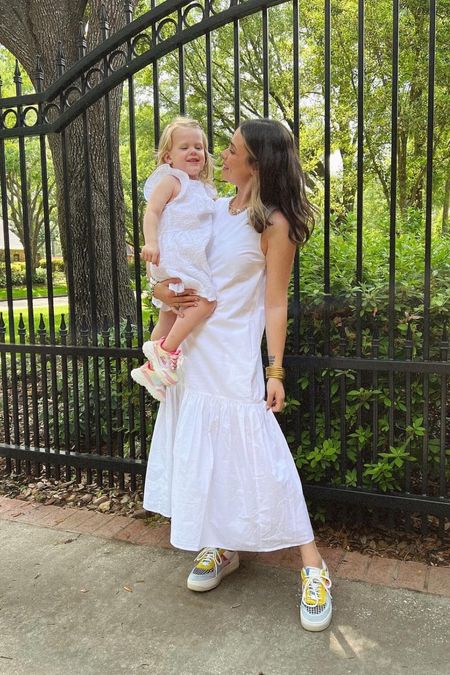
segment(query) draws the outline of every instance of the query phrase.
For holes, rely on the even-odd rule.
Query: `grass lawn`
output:
[[[36,335],[36,342],[39,343],[38,330],[41,313],[48,333],[49,331],[49,312],[47,307],[35,308],[34,319]],[[19,340],[17,329],[20,317],[20,313],[22,313],[27,332],[25,342],[28,342],[28,309],[26,308],[15,310],[14,314],[15,320],[15,340],[17,344]],[[68,305],[64,305],[55,307],[54,314],[56,334],[59,335],[59,329],[61,321],[61,317],[64,313],[65,316],[66,326],[68,322]],[[3,311],[3,318],[6,328],[5,342],[9,343],[9,323],[7,311]],[[145,328],[148,325],[150,313],[149,309],[143,308],[143,322]]]
[[[26,286],[15,286],[13,289],[13,299],[27,299],[27,293]],[[46,284],[42,285],[33,285],[33,297],[47,297],[48,293]],[[67,287],[65,283],[61,284],[54,284],[53,291],[54,297],[67,295]],[[7,301],[7,295],[6,288],[0,288],[0,301]]]

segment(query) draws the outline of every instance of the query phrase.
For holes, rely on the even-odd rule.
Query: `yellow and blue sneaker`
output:
[[[322,568],[310,567],[306,567],[301,570],[302,594],[300,605],[300,620],[303,628],[310,631],[321,631],[327,628],[331,622],[332,612],[332,597],[330,592],[331,582],[326,564],[322,560]]]
[[[239,566],[239,554],[235,551],[229,551],[222,549],[208,547],[201,550],[195,560],[196,564],[192,570],[187,580],[187,586],[190,590],[202,592],[210,590],[219,585],[223,577],[235,571]]]

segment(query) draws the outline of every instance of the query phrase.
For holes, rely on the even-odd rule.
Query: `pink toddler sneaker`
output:
[[[177,368],[182,362],[182,351],[179,349],[173,352],[169,352],[163,348],[164,337],[156,341],[148,341],[144,343],[142,348],[144,353],[156,374],[164,385],[173,385],[177,383],[178,377]]]
[[[155,399],[159,401],[165,401],[165,386],[159,377],[152,368],[150,363],[148,362],[139,367],[132,370],[130,374],[133,380],[142,386],[144,386]]]

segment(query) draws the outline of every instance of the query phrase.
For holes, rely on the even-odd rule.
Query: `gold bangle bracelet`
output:
[[[265,371],[266,379],[273,378],[283,380],[285,379],[285,370],[283,367],[273,366],[266,366]]]

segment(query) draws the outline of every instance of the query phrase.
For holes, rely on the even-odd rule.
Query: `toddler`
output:
[[[143,228],[145,243],[141,251],[141,258],[146,261],[151,280],[158,282],[173,277],[179,277],[183,283],[169,286],[174,291],[183,292],[185,288],[194,288],[199,298],[197,305],[183,309],[183,316],[175,314],[168,306],[153,298],[153,304],[160,308],[159,318],[151,340],[143,344],[143,351],[148,360],[144,365],[131,371],[132,378],[144,387],[159,401],[165,400],[165,386],[175,384],[178,380],[177,367],[181,365],[182,353],[180,345],[189,334],[215,310],[216,296],[206,255],[206,249],[212,233],[212,217],[216,193],[211,184],[213,167],[207,148],[206,136],[197,122],[189,118],[179,117],[167,126],[162,133],[157,156],[158,166],[145,183],[144,192],[147,202]]]

